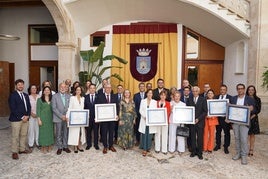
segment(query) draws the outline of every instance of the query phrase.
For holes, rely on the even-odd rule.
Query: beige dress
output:
[[[80,142],[81,140],[82,146],[86,141],[85,132],[85,128],[83,127],[69,127],[68,140],[68,145],[72,145],[77,146],[79,142],[79,136],[81,130],[81,137]],[[84,108],[84,97],[81,97],[80,102],[80,104],[76,96],[71,96],[69,104],[68,112],[67,113],[67,118],[69,115],[69,111],[72,109],[79,109],[83,110]]]

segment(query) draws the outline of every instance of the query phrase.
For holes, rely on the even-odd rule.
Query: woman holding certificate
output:
[[[212,117],[207,116],[205,119],[204,136],[203,147],[203,151],[205,152],[212,153],[212,151],[214,147],[215,139],[215,135],[216,125],[218,125],[218,118],[215,116],[210,116]],[[214,99],[214,91],[211,89],[210,88],[207,92],[207,100]]]
[[[153,94],[153,90],[151,89],[150,89],[146,91],[147,98],[143,99],[140,104],[140,110],[141,118],[139,128],[139,132],[141,133],[141,137],[140,148],[143,149],[142,155],[145,156],[147,155],[147,152],[149,152],[152,144],[152,134],[157,132],[155,127],[147,126],[146,125],[146,109],[149,108],[157,108],[157,101],[153,99],[152,98]]]
[[[74,153],[78,153],[78,151],[83,152],[85,151],[80,147],[86,142],[85,134],[85,130],[84,127],[69,127],[68,140],[68,145],[73,145],[74,147]],[[84,108],[84,97],[82,97],[82,88],[81,86],[77,86],[74,90],[73,96],[71,96],[69,104],[69,108],[67,114],[67,119],[69,116],[70,110],[74,109],[78,109],[83,110]]]
[[[156,128],[157,132],[155,134],[155,149],[156,153],[159,153],[161,147],[161,152],[165,154],[167,154],[167,148],[168,142],[167,144],[168,138],[168,125],[164,125],[162,126],[157,126]],[[160,99],[161,100],[157,101],[157,107],[160,108],[166,108],[167,112],[167,118],[169,118],[170,112],[171,111],[170,107],[170,103],[167,101],[166,100],[167,94],[165,90],[164,90],[160,92]]]
[[[120,102],[119,122],[118,133],[118,145],[124,149],[125,150],[133,147],[134,143],[134,126],[133,128],[135,118],[136,118],[135,104],[131,97],[131,94],[129,90],[125,90],[123,93],[123,98]]]
[[[177,150],[181,155],[184,151],[185,153],[185,137],[180,136],[176,136],[177,125],[178,126],[183,126],[183,124],[177,124],[173,123],[173,112],[171,111],[170,117],[169,120],[169,151],[170,153],[174,153],[176,149],[176,140],[177,142]],[[186,104],[184,102],[180,101],[181,97],[181,93],[178,91],[176,91],[173,96],[174,100],[170,102],[171,106],[172,111],[173,110],[174,106],[186,106]]]

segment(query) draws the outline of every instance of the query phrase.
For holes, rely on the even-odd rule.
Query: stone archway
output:
[[[79,69],[79,60],[77,60],[76,51],[77,44],[76,41],[76,37],[72,20],[69,15],[69,14],[61,0],[42,0],[50,12],[55,22],[58,32],[59,38],[58,43],[55,44],[58,46],[58,83],[60,83],[67,79],[71,79],[73,81],[75,80]]]

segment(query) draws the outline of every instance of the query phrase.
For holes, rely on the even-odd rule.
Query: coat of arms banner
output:
[[[130,70],[132,77],[139,81],[143,82],[151,80],[156,75],[157,71],[158,51],[158,43],[132,43],[134,44],[130,44]]]

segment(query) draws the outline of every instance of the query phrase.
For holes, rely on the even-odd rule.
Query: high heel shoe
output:
[[[78,147],[74,147],[74,153],[78,153]]]
[[[84,152],[84,150],[79,148],[78,146],[77,148],[80,152]]]
[[[248,154],[249,158],[251,156],[253,156],[253,149],[250,149]]]

